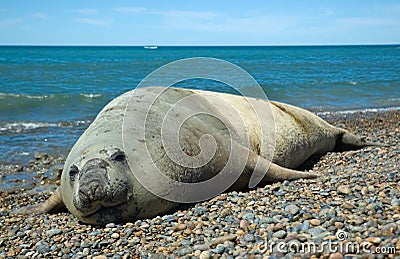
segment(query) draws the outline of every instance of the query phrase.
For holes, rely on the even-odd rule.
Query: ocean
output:
[[[154,70],[170,62],[185,58],[196,57],[210,57],[222,59],[237,65],[249,72],[263,88],[269,99],[293,104],[318,113],[334,112],[349,113],[361,110],[371,110],[400,109],[400,46],[395,45],[387,46],[328,46],[252,47],[161,47],[155,49],[146,49],[142,47],[42,47],[0,46],[0,164],[27,164],[36,151],[44,152],[57,156],[61,155],[66,156],[74,143],[105,104],[122,93],[135,88],[141,80]],[[182,87],[221,91],[221,87],[218,83],[208,80],[189,80],[178,84]]]

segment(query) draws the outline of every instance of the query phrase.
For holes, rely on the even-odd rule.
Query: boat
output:
[[[145,49],[152,49],[153,50],[158,48],[158,46],[154,46],[156,45],[152,46],[144,46]]]

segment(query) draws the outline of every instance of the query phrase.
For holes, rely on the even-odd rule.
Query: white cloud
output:
[[[113,22],[113,20],[111,19],[102,19],[84,18],[80,18],[75,20],[80,23],[92,25],[97,26],[108,26],[112,24]]]
[[[319,14],[320,17],[327,17],[335,15],[335,13],[332,9],[328,8],[323,8]]]
[[[137,13],[141,13],[146,11],[147,10],[146,8],[136,7],[120,7],[112,9],[117,12],[130,14]]]
[[[228,16],[218,13],[210,12],[178,11],[173,11],[169,12],[153,12],[153,14],[163,15],[161,26],[170,29],[178,29],[195,31],[218,32],[222,32],[250,34],[254,33],[267,35],[286,30],[288,28],[295,25],[297,22],[295,18],[287,16],[265,15],[236,17]]]
[[[32,16],[39,19],[46,19],[47,17],[47,15],[45,13],[41,12],[35,12],[37,13],[33,13]]]
[[[23,23],[24,20],[22,19],[16,18],[14,19],[1,19],[0,22],[0,27],[5,27],[17,25]]]
[[[152,14],[156,14],[161,15],[167,17],[180,19],[185,18],[191,19],[189,18],[195,19],[208,20],[213,19],[221,15],[218,13],[213,12],[193,11],[181,11],[177,10],[179,11],[167,11],[151,12]]]
[[[93,16],[98,14],[100,12],[96,9],[84,8],[80,9],[76,9],[72,11],[83,15]]]
[[[381,26],[400,25],[400,21],[398,18],[397,20],[388,18],[380,18],[360,17],[350,17],[346,18],[342,18],[337,20],[338,24],[345,26],[352,27],[362,27],[377,26]]]

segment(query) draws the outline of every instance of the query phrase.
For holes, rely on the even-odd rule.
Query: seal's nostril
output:
[[[89,196],[88,196],[86,191],[85,190],[81,188],[79,191],[79,196],[80,200],[84,202],[88,202],[90,201]]]
[[[99,201],[104,199],[104,193],[103,188],[105,187],[101,185],[101,182],[97,181],[92,181],[90,182],[85,184],[80,187],[79,192],[79,197],[83,203],[89,203],[95,201]]]

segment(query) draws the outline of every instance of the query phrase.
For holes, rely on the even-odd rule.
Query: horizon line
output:
[[[133,45],[125,44],[0,44],[0,47],[143,47],[147,46],[168,47],[307,47],[340,46],[395,46],[400,45],[400,41],[399,43],[344,43],[322,44],[264,44],[266,45],[259,44],[234,44],[230,45],[226,44],[201,44],[186,45],[186,44],[181,45],[177,44],[142,44],[131,44]]]

